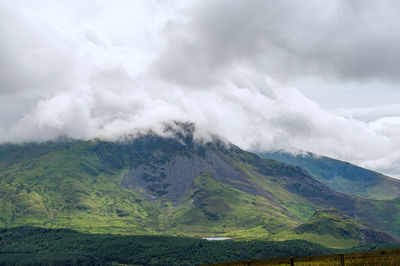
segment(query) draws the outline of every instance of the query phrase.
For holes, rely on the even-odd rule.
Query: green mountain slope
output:
[[[219,182],[213,177],[207,174],[204,174],[196,178],[185,199],[183,204],[178,207],[172,218],[172,225],[176,226],[177,231],[189,233],[193,232],[210,233],[223,233],[237,230],[253,228],[261,225],[268,230],[263,230],[263,237],[267,237],[269,233],[273,233],[290,228],[299,224],[299,220],[284,208],[276,204],[272,201],[261,196],[247,193],[230,185]]]
[[[0,221],[1,226],[13,226],[26,224],[50,227],[62,227],[75,228],[84,230],[94,228],[101,231],[102,227],[111,228],[130,228],[130,230],[141,230],[145,231],[151,229],[151,225],[158,213],[157,209],[138,194],[120,185],[122,178],[122,172],[125,162],[119,156],[118,145],[110,147],[109,152],[114,154],[108,159],[103,146],[108,144],[95,141],[87,142],[71,142],[67,148],[49,152],[37,157],[35,151],[27,150],[26,160],[17,161],[13,163],[7,162],[11,166],[1,168],[0,178],[1,182]],[[55,145],[54,143],[45,143],[44,146]],[[37,149],[41,151],[41,145],[36,145]],[[29,152],[34,155],[30,156]]]
[[[262,158],[268,158],[298,166],[310,173],[317,180],[335,190],[341,192],[360,196],[366,198],[387,200],[400,197],[400,180],[395,179],[370,170],[353,165],[347,162],[342,161],[323,156],[318,156],[311,153],[307,153],[295,155],[282,151],[277,152],[259,153]]]
[[[0,145],[0,227],[11,227],[26,225],[54,228],[69,228],[85,232],[103,232],[133,234],[144,234],[225,235],[229,233],[236,237],[271,238],[278,233],[295,228],[308,220],[316,210],[323,208],[335,208],[352,217],[356,217],[364,223],[398,237],[400,236],[400,199],[384,201],[365,199],[337,192],[317,181],[301,168],[269,159],[262,159],[256,155],[217,140],[206,143],[193,141],[192,128],[186,127],[171,132],[172,137],[165,137],[149,134],[118,142],[110,142],[98,140],[53,142],[40,144]]]
[[[355,219],[345,215],[336,209],[318,210],[307,222],[287,231],[282,232],[274,236],[275,240],[297,239],[310,240],[327,247],[336,248],[350,248],[356,246],[370,244],[375,244],[394,243],[398,241],[385,233],[377,231],[365,224]]]

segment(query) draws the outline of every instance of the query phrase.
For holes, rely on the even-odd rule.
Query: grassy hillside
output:
[[[154,205],[149,203],[140,195],[120,185],[123,177],[123,169],[127,166],[123,157],[119,158],[118,146],[114,146],[105,153],[102,147],[105,144],[97,141],[73,142],[64,149],[52,150],[42,155],[37,156],[41,149],[41,145],[36,145],[36,149],[23,150],[25,160],[8,162],[9,167],[2,167],[0,174],[1,189],[0,214],[0,226],[38,225],[49,227],[59,227],[74,228],[84,231],[100,231],[104,230],[133,232],[137,230],[144,231],[151,230],[154,219],[158,214],[158,210]],[[55,144],[44,143],[45,147]],[[102,159],[112,154],[109,159]],[[20,146],[12,150],[22,149]]]
[[[172,220],[172,224],[176,226],[176,231],[189,233],[197,232],[205,234],[216,233],[224,233],[233,231],[253,228],[261,225],[265,229],[260,237],[267,238],[269,234],[290,228],[299,224],[298,220],[288,213],[283,212],[282,207],[278,206],[274,206],[273,202],[261,196],[244,192],[232,186],[219,182],[211,176],[204,174],[195,180],[183,204],[177,208]]]
[[[400,180],[395,179],[370,170],[353,165],[347,162],[342,161],[323,156],[319,156],[311,153],[307,153],[296,155],[281,151],[277,152],[259,153],[262,158],[268,158],[299,166],[308,172],[319,181],[333,189],[340,192],[351,194],[366,198],[384,200],[392,199],[400,196]]]
[[[311,241],[332,248],[348,248],[368,244],[382,244],[392,242],[399,242],[390,236],[384,233],[376,231],[368,225],[364,224],[357,220],[345,215],[336,209],[318,210],[307,222],[287,231],[282,232],[273,236],[274,240],[301,239]]]

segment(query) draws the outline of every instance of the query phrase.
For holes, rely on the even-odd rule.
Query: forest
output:
[[[255,259],[261,259],[318,255],[324,255],[336,253],[345,253],[374,250],[385,247],[390,248],[396,247],[395,245],[385,246],[364,246],[353,249],[343,250],[326,248],[320,245],[302,240],[291,240],[279,242],[255,240],[247,241],[235,241],[231,240],[217,241],[209,241],[197,238],[174,236],[138,235],[129,236],[101,234],[87,234],[65,229],[47,229],[31,227],[19,227],[0,230],[0,265],[113,265],[122,264],[145,265],[198,265]]]

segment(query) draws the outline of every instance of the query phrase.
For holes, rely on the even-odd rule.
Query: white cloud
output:
[[[56,138],[61,135],[85,139],[97,137],[112,138],[149,128],[159,128],[164,122],[173,120],[194,121],[198,128],[197,135],[219,134],[245,149],[262,150],[294,147],[350,161],[374,169],[400,176],[400,122],[398,106],[328,111],[306,97],[298,89],[288,86],[290,78],[305,78],[315,75],[330,76],[345,85],[347,81],[377,79],[397,83],[396,61],[389,64],[394,69],[380,68],[389,59],[389,53],[397,53],[397,32],[391,26],[392,21],[398,19],[383,4],[380,8],[389,15],[383,24],[373,25],[364,19],[369,15],[371,2],[362,7],[332,1],[322,6],[317,0],[307,4],[291,1],[254,1],[245,5],[239,1],[200,1],[196,9],[192,9],[182,2],[139,1],[74,1],[55,5],[53,1],[41,1],[34,6],[30,1],[0,2],[0,142],[42,141]],[[376,52],[371,62],[366,64],[364,56]],[[363,31],[354,22],[371,27],[370,31]],[[372,44],[360,47],[368,38],[372,38]],[[384,17],[379,13],[371,21],[378,21]],[[316,17],[310,16],[321,11]],[[343,38],[337,39],[339,32]]]

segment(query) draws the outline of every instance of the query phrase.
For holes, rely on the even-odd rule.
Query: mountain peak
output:
[[[175,137],[185,142],[186,143],[192,143],[194,138],[194,135],[196,128],[195,124],[191,122],[173,121],[173,122],[166,124],[165,125],[163,132],[165,135]]]

